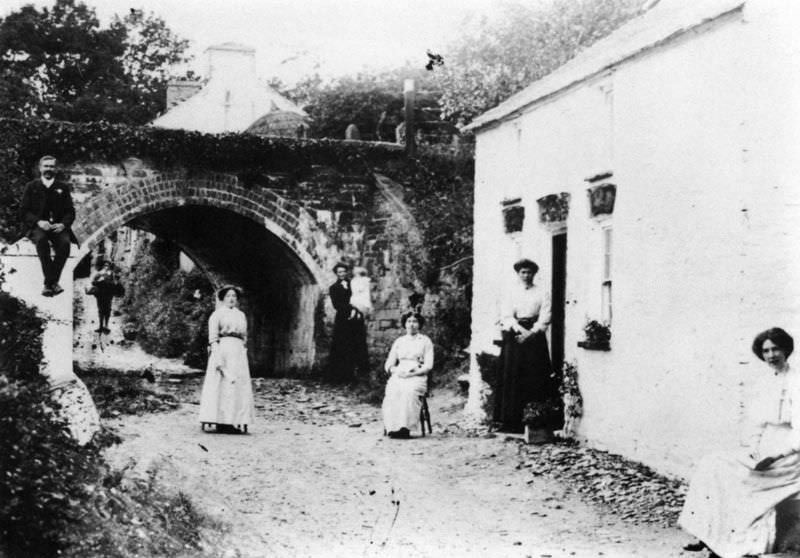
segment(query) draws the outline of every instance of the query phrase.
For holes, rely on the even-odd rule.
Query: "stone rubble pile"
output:
[[[634,524],[646,523],[664,526],[674,526],[683,503],[686,485],[680,480],[666,478],[647,467],[614,454],[568,443],[556,443],[543,445],[520,445],[520,468],[528,468],[534,476],[545,475],[557,479],[584,498]]]

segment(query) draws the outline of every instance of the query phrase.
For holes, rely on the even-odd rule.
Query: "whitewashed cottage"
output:
[[[785,328],[800,342],[800,30],[800,3],[795,0],[662,0],[656,6],[470,124],[476,135],[475,252],[469,409],[480,418],[488,390],[479,365],[481,353],[496,354],[495,338],[500,296],[515,277],[511,264],[521,256],[533,259],[542,266],[536,281],[552,291],[554,319],[548,334],[555,359],[577,364],[585,411],[576,433],[590,445],[625,455],[671,475],[685,476],[700,455],[737,444],[743,382],[767,369],[749,350],[754,334],[773,325]],[[593,320],[609,324],[612,335],[608,351],[585,345],[584,326]]]

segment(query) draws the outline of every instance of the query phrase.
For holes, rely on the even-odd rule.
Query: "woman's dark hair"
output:
[[[242,290],[235,286],[231,285],[227,285],[220,288],[217,292],[217,297],[219,301],[223,301],[228,292],[232,290],[237,295],[237,299],[241,299],[242,295]]]
[[[421,330],[425,323],[425,318],[421,314],[417,312],[412,311],[405,314],[401,317],[401,328],[405,328],[406,323],[409,318],[412,317],[416,318],[419,324]]]
[[[787,332],[780,328],[774,327],[759,333],[755,338],[752,345],[752,351],[760,360],[764,361],[763,352],[763,345],[766,340],[770,340],[781,349],[783,350],[787,358],[792,354],[794,347],[793,338]]]

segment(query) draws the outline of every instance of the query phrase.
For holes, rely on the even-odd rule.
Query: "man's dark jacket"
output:
[[[47,189],[40,179],[34,179],[26,184],[19,210],[19,218],[24,227],[24,235],[29,236],[36,228],[37,222],[41,220],[49,220],[50,215],[45,215],[47,195]],[[65,225],[65,229],[69,232],[71,241],[77,244],[77,239],[72,231],[71,226],[75,219],[75,211],[71,195],[71,187],[66,183],[56,180],[50,187],[55,194],[52,198],[52,223],[61,223]]]

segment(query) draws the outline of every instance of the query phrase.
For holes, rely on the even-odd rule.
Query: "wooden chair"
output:
[[[432,434],[430,414],[427,400],[430,395],[431,377],[432,371],[430,371],[427,376],[427,381],[426,392],[420,396],[420,402],[421,404],[419,420],[420,424],[422,437],[424,437],[426,425],[429,434]]]
[[[428,396],[428,392],[424,393],[426,394],[420,396],[420,400],[421,404],[419,422],[420,420],[421,434],[423,438],[426,433],[426,424],[427,426],[428,434],[432,434],[431,422],[429,409],[427,401]]]

